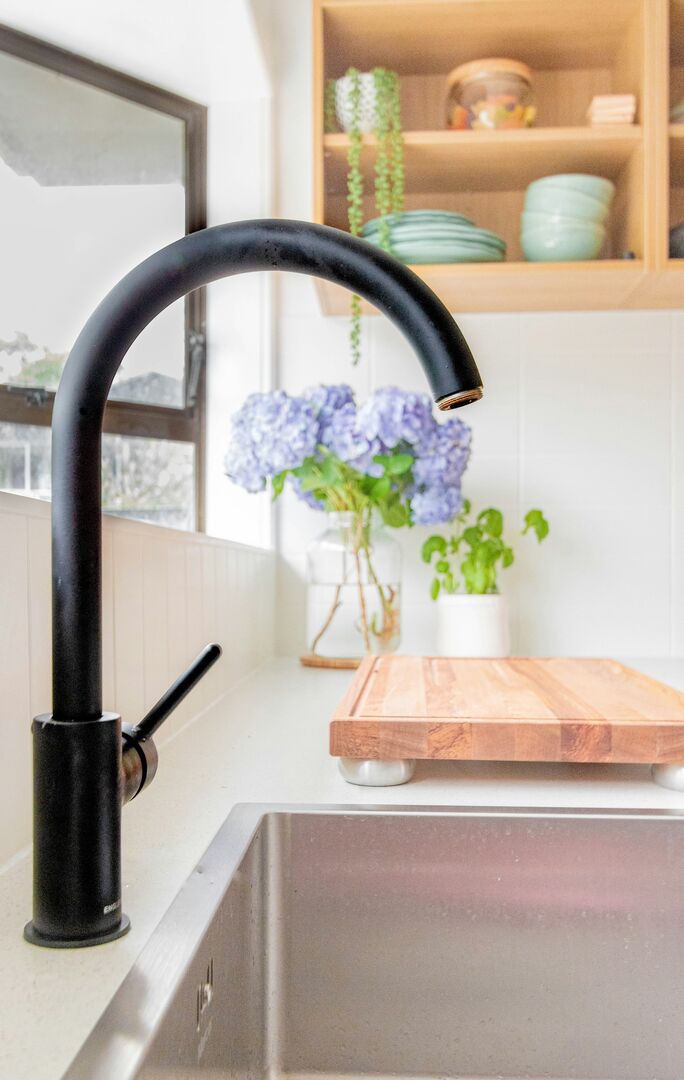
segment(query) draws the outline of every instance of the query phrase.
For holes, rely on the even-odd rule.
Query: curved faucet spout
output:
[[[216,279],[248,271],[283,270],[318,276],[338,283],[365,297],[398,325],[415,348],[439,407],[452,409],[482,396],[481,380],[465,340],[447,309],[413,272],[364,241],[329,228],[294,221],[264,220],[224,225],[194,233],[156,253],[130,272],[107,296],[84,327],[68,358],[56,397],[52,422],[53,652],[53,713],[35,718],[33,725],[34,781],[34,920],[24,929],[28,941],[48,947],[76,947],[110,941],[126,932],[129,924],[121,909],[121,800],[136,796],[155,774],[156,754],[150,735],[221,652],[217,645],[204,651],[140,724],[123,728],[118,714],[102,712],[101,643],[101,431],[108,392],[125,354],[145,326],[174,300]]]
[[[430,289],[408,268],[372,245],[334,229],[296,221],[256,220],[214,227],[188,235],[145,260],[118,283],[90,317],[69,355],[55,400],[52,429],[53,571],[53,716],[70,722],[97,718],[102,712],[100,564],[101,429],[106,400],[116,373],[128,349],[148,323],[167,306],[189,292],[219,278],[250,271],[282,270],[322,277],[348,287],[371,302],[401,329],[416,350],[436,401],[443,407],[456,407],[481,397],[481,379],[469,349],[453,317]]]

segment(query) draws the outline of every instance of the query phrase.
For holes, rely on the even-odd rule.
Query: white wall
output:
[[[62,0],[56,5],[41,0],[0,0],[0,21],[209,106],[209,149],[208,170],[209,224],[268,215],[271,208],[271,131],[269,78],[255,21],[261,9],[261,0],[123,0]],[[229,484],[223,474],[222,461],[227,441],[229,415],[250,391],[271,385],[270,287],[268,275],[248,274],[212,285],[208,290],[207,497],[207,532],[247,543],[268,544],[271,539],[271,511],[267,500],[252,499]]]
[[[477,505],[497,504],[506,511],[510,536],[525,510],[538,504],[548,513],[553,533],[542,548],[530,537],[518,544],[518,563],[503,579],[514,609],[514,646],[519,652],[643,656],[684,653],[684,312],[622,312],[581,314],[471,315],[458,318],[485,378],[486,399],[459,414],[474,427],[474,452],[464,486]],[[419,367],[397,332],[383,319],[364,320],[364,358],[357,371],[348,363],[347,320],[322,317],[310,282],[288,278],[281,284],[277,350],[279,383],[292,393],[315,381],[350,381],[363,396],[381,384],[424,388]],[[284,216],[308,217],[312,206],[310,11],[308,0],[290,0],[272,7],[278,50],[276,77],[279,212]],[[279,510],[279,650],[295,654],[303,648],[304,549],[322,525],[320,516],[289,498]],[[428,653],[434,644],[434,609],[427,597],[428,576],[417,555],[425,532],[417,529],[402,535],[405,550],[404,649]]]
[[[168,720],[156,740],[161,745],[273,654],[274,553],[203,536],[105,516],[103,550],[103,707],[119,712],[127,722],[137,722],[208,641],[219,641],[225,649],[222,657]],[[50,529],[48,503],[0,492],[0,596],[3,605],[0,626],[0,685],[3,689],[3,782],[0,786],[0,865],[29,842],[31,825],[30,719],[51,707]]]

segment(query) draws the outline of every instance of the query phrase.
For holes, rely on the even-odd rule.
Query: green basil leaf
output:
[[[539,543],[546,538],[550,531],[550,527],[541,510],[537,509],[531,509],[526,515],[524,521],[523,535],[527,533],[530,528],[535,532]]]
[[[494,508],[488,508],[478,515],[477,522],[481,527],[485,533],[492,537],[497,538],[501,537],[503,532],[503,517],[502,512]]]
[[[429,563],[436,552],[445,556],[447,549],[447,543],[444,537],[437,535],[433,535],[424,542],[421,551],[423,562]]]
[[[483,541],[483,534],[481,529],[477,526],[470,526],[464,530],[463,537],[468,545],[474,548],[478,546]]]

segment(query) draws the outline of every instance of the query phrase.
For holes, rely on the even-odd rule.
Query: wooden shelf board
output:
[[[514,56],[536,69],[589,68],[606,66],[618,52],[628,24],[639,8],[639,0],[573,0],[572,4],[542,0],[435,0],[379,0],[361,4],[344,0],[321,0],[325,37],[328,77],[339,76],[352,63],[363,71],[380,63],[403,74],[422,72],[446,73],[457,64],[483,56]]]
[[[594,262],[554,263],[525,263],[424,265],[411,267],[437,294],[452,312],[484,312],[612,309],[631,306],[629,302],[645,275],[644,264],[639,260],[599,260]],[[341,315],[349,313],[349,291],[317,278],[316,285],[324,314]],[[364,302],[363,309],[366,314],[377,314],[376,310]]]
[[[451,192],[458,190],[503,191],[520,189],[544,174],[572,171],[588,171],[615,179],[635,149],[642,145],[642,132],[640,126],[612,125],[604,128],[578,127],[541,128],[489,131],[407,131],[404,136],[407,192]],[[331,134],[324,137],[326,192],[335,195],[346,191],[348,136],[344,134]],[[366,135],[363,140],[362,167],[367,181],[372,178],[375,158],[375,138]]]

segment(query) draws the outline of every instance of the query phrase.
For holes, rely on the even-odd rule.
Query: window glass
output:
[[[0,232],[4,267],[0,311],[0,383],[56,390],[65,357],[87,317],[121,276],[152,252],[185,234],[185,125],[182,120],[0,51]],[[116,378],[111,397],[116,399],[181,408],[184,402],[185,330],[182,299],[157,317],[133,345]],[[10,463],[6,452],[3,468],[20,469],[18,450]]]
[[[180,529],[194,529],[195,485],[195,449],[194,444],[161,439],[104,434],[102,446],[102,486],[103,508],[106,512]],[[50,429],[42,426],[6,423],[0,423],[0,488],[18,494],[50,499]]]

